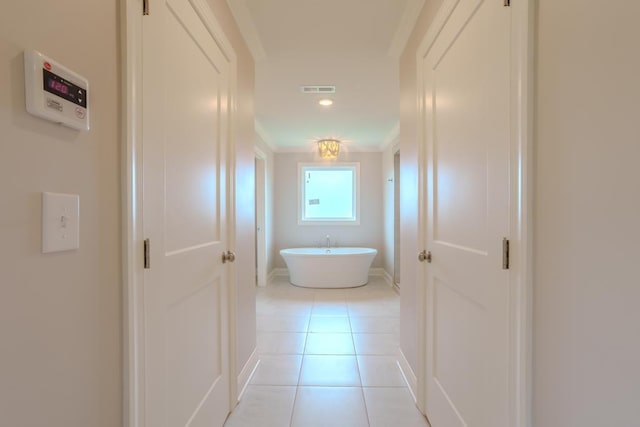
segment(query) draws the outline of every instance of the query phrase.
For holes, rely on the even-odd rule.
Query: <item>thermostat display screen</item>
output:
[[[89,81],[85,78],[49,57],[35,50],[24,50],[25,87],[25,104],[27,112],[35,116],[82,131],[88,131],[90,127],[90,113],[88,96],[89,88]]]
[[[58,96],[82,107],[87,108],[86,94],[83,89],[63,78],[43,68],[43,89],[48,92]]]

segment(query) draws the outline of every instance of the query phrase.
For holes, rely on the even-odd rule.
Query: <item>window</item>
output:
[[[300,188],[299,197],[300,205],[299,224],[318,224],[322,223],[339,224],[359,224],[359,163],[343,163],[338,165],[314,164],[301,164],[299,166],[299,182]]]

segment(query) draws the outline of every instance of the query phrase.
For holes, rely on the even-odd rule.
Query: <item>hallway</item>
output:
[[[229,417],[225,425],[229,427],[278,426],[400,426],[407,427],[429,425],[416,408],[396,362],[399,327],[399,296],[379,277],[372,277],[366,286],[349,289],[309,289],[295,287],[289,284],[286,277],[277,277],[265,287],[257,289],[257,349],[261,360],[239,405]]]

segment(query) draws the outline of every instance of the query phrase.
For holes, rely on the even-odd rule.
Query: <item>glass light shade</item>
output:
[[[318,141],[318,147],[321,158],[326,159],[336,159],[338,155],[339,151],[339,146],[340,142],[338,140],[330,139],[326,139]]]

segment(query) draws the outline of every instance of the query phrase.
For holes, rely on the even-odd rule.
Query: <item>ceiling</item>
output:
[[[227,0],[254,57],[256,65],[255,96],[256,129],[264,141],[276,152],[312,151],[316,140],[332,137],[343,141],[342,150],[363,151],[380,151],[397,136],[399,121],[399,94],[398,59],[423,4],[424,0]],[[330,85],[336,87],[336,93],[326,95],[302,93],[301,85]],[[335,103],[329,107],[319,106],[318,101],[323,98],[331,98]]]

